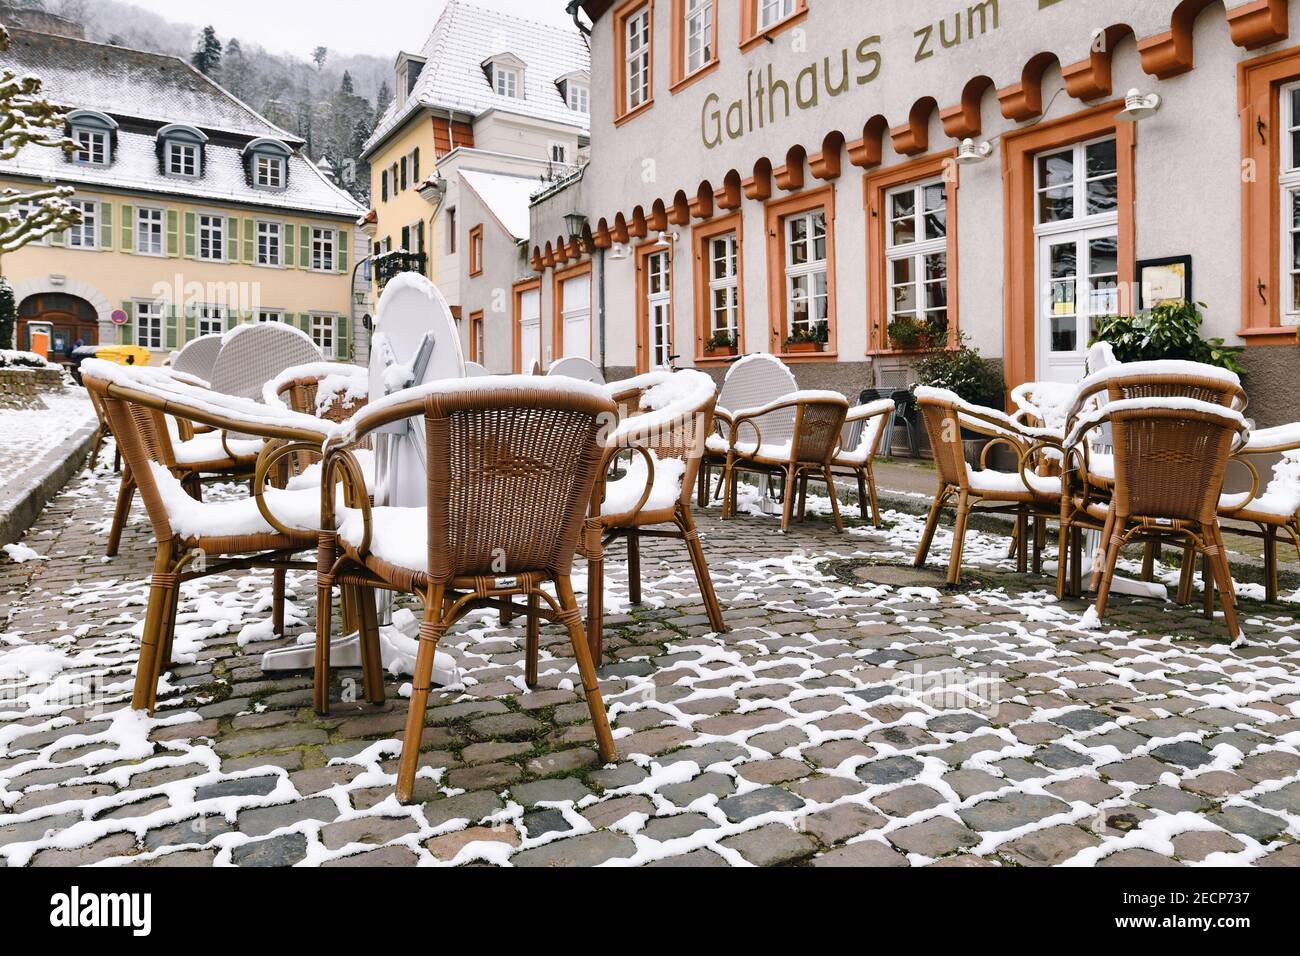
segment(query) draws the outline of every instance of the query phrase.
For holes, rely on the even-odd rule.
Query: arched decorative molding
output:
[[[1042,114],[1043,108],[1042,85],[1044,75],[1050,66],[1060,62],[1054,53],[1044,52],[1033,56],[1025,65],[1022,71],[1022,77],[1019,83],[1000,89],[997,94],[1001,111],[1004,117],[1013,121],[1022,122],[1032,119]]]
[[[592,241],[594,248],[600,249],[609,248],[613,243],[610,235],[610,231],[607,220],[604,217],[598,220],[597,228],[594,230]]]
[[[755,164],[752,177],[744,182],[743,187],[747,198],[761,202],[770,199],[772,192],[772,163],[767,157],[761,157]]]
[[[544,271],[545,265],[539,247],[534,245],[530,259],[530,265],[534,272],[540,273]]]
[[[1089,56],[1083,60],[1062,67],[1062,74],[1067,92],[1073,97],[1085,102],[1110,96],[1112,92],[1112,64],[1115,47],[1126,38],[1135,33],[1127,24],[1116,24],[1094,33]]]
[[[665,203],[660,199],[656,199],[652,205],[650,216],[648,218],[648,226],[651,231],[662,232],[668,228],[669,223]]]
[[[971,79],[962,90],[961,102],[957,105],[940,111],[940,117],[946,135],[956,139],[976,138],[982,134],[982,120],[981,103],[986,92],[995,86],[994,80],[985,74]]]
[[[199,143],[207,143],[209,139],[207,135],[196,127],[181,123],[172,123],[161,128],[157,135],[160,140],[171,136],[178,136],[191,139]]]
[[[629,236],[636,239],[643,239],[648,235],[649,227],[642,207],[638,205],[633,210],[630,223],[628,224],[627,229]]]
[[[938,108],[935,98],[926,96],[919,99],[914,103],[910,111],[907,123],[890,129],[890,134],[894,150],[902,155],[911,156],[926,152],[929,147],[929,125],[930,117]]]
[[[809,158],[809,168],[815,178],[824,181],[830,181],[840,177],[842,170],[842,157],[846,138],[843,133],[836,130],[827,134],[823,139],[821,150],[819,154]]]
[[[549,267],[554,265],[556,261],[554,254],[553,247],[550,241],[547,241],[543,248],[541,259],[543,266]]]
[[[715,194],[715,206],[725,211],[731,211],[740,208],[743,198],[743,186],[740,174],[737,170],[731,169],[725,175],[723,185]]]
[[[1173,11],[1170,31],[1139,40],[1138,47],[1143,71],[1160,79],[1167,79],[1191,70],[1194,64],[1193,33],[1196,20],[1205,9],[1220,0],[1185,0]]]
[[[1227,20],[1232,40],[1238,46],[1251,50],[1284,40],[1289,36],[1288,0],[1256,0],[1227,12]]]
[[[708,180],[703,180],[697,189],[695,200],[690,201],[689,208],[690,213],[693,218],[705,220],[712,218],[714,211],[714,189]]]
[[[111,314],[114,307],[107,298],[96,288],[82,281],[67,277],[56,283],[52,277],[47,275],[27,280],[14,284],[14,298],[15,306],[21,306],[23,301],[33,295],[48,294],[52,293],[72,296],[85,300],[95,309],[99,326],[111,325]]]
[[[118,129],[119,125],[116,120],[104,113],[94,109],[75,109],[65,114],[64,118],[68,125],[73,126],[80,124],[101,127],[107,130],[114,131]]]
[[[803,188],[805,183],[805,163],[807,154],[803,146],[796,144],[787,151],[784,165],[780,168],[773,170],[774,181],[779,188],[786,191],[794,191]]]
[[[869,168],[879,165],[883,158],[883,137],[889,129],[887,118],[878,114],[869,119],[864,126],[862,138],[846,145],[851,164],[862,168]]]
[[[675,195],[668,213],[668,220],[671,225],[682,226],[688,225],[690,221],[690,203],[685,191],[679,190]]]
[[[611,234],[614,242],[625,245],[629,243],[630,239],[629,229],[624,214],[620,212],[615,215],[614,227]]]

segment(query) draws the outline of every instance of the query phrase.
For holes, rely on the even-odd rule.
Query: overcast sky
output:
[[[152,10],[172,21],[214,26],[221,37],[238,36],[261,44],[270,51],[295,53],[306,58],[317,44],[339,52],[395,56],[399,49],[419,50],[447,0],[244,0],[126,0],[134,5]],[[495,8],[529,18],[560,24],[571,22],[564,11],[566,0],[471,0],[475,5]]]

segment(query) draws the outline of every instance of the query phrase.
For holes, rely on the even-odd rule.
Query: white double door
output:
[[[539,289],[531,289],[522,293],[520,297],[520,371],[524,374],[529,374],[535,366],[540,367],[541,353],[540,320],[541,294]]]
[[[556,361],[565,357],[591,358],[591,279],[589,273],[562,281],[562,342],[563,350],[561,354],[554,357]]]
[[[1072,383],[1083,377],[1087,352],[1096,323],[1102,317],[1117,315],[1119,306],[1118,225],[1108,224],[1088,228],[1063,230],[1039,236],[1036,268],[1039,293],[1036,322],[1036,379]]]

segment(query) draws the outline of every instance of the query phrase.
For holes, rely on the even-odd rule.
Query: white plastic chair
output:
[[[212,333],[194,338],[187,342],[176,355],[169,366],[176,372],[192,375],[205,381],[210,381],[215,363],[222,346],[222,334]]]
[[[575,356],[562,358],[554,363],[547,372],[547,376],[561,376],[600,385],[606,384],[605,378],[600,369],[589,360],[585,358]]]
[[[471,361],[465,361],[465,378],[489,377],[492,373],[483,365],[477,362]]]
[[[711,468],[725,466],[733,414],[743,409],[761,407],[797,391],[799,386],[789,367],[773,354],[759,353],[742,357],[729,369],[720,392],[715,413],[716,431],[707,439],[706,452],[699,471],[697,504],[703,508],[708,502],[708,485]],[[789,441],[794,435],[795,410],[787,408],[776,411],[765,417],[762,426],[765,442],[777,444]]]

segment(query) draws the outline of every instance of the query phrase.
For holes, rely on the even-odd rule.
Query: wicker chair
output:
[[[529,660],[535,660],[540,618],[557,621],[567,627],[603,760],[614,760],[615,750],[571,578],[572,564],[603,458],[599,429],[615,420],[615,408],[600,386],[525,375],[441,382],[410,389],[403,399],[369,406],[353,418],[348,432],[325,443],[324,482],[332,487],[337,473],[343,475],[347,507],[336,514],[332,495],[324,495],[322,527],[339,529],[322,537],[318,568],[316,710],[328,711],[331,592],[333,585],[360,588],[359,607],[372,608],[375,587],[409,592],[423,599],[424,612],[397,784],[398,800],[411,799],[435,652],[442,635],[471,608],[488,606],[528,615]],[[423,415],[429,467],[427,508],[383,508],[370,506],[351,447],[378,426]],[[362,623],[368,645],[376,644],[374,618],[368,613]],[[541,588],[544,583],[554,584],[555,597]],[[526,608],[513,605],[517,596],[526,599]]]
[[[594,661],[599,665],[603,658],[604,551],[610,542],[620,537],[627,540],[629,596],[634,605],[641,602],[640,538],[663,537],[684,540],[712,628],[718,633],[726,630],[691,508],[694,484],[706,437],[711,430],[716,387],[708,376],[696,371],[658,371],[612,384],[607,388],[619,410],[621,422],[606,441],[610,460],[630,451],[632,458],[624,476],[610,481],[606,468],[596,484],[586,525],[584,555],[588,560],[588,613],[587,634]],[[661,527],[672,524],[676,531]]]
[[[965,537],[970,515],[974,512],[1012,514],[1016,520],[1019,571],[1026,571],[1028,563],[1028,521],[1036,522],[1034,569],[1039,571],[1043,523],[1059,514],[1062,483],[1059,476],[1039,474],[1038,464],[1045,449],[1054,446],[1059,450],[1060,442],[1051,431],[1030,428],[993,409],[971,405],[949,390],[918,386],[915,393],[933,453],[939,483],[913,564],[917,567],[924,566],[942,512],[949,500],[956,496],[956,522],[949,562],[948,583],[959,584]],[[989,453],[1002,444],[1017,455],[1019,472],[1003,472],[988,467]],[[962,436],[963,430],[991,439],[981,452],[978,470],[970,466]]]
[[[714,433],[708,436],[704,458],[699,469],[697,505],[702,508],[710,502],[709,487],[711,471],[717,468],[720,481],[713,497],[722,498],[724,487],[721,479],[727,460],[733,414],[735,410],[760,406],[798,391],[798,385],[790,369],[777,356],[761,353],[743,357],[729,368],[717,400],[714,415]],[[770,440],[780,443],[789,440],[793,434],[794,415],[792,410],[770,417],[765,426]]]
[[[832,458],[831,475],[856,479],[860,518],[867,520],[869,506],[874,525],[879,528],[882,523],[872,463],[887,439],[888,425],[895,411],[895,403],[890,399],[883,399],[851,408],[848,413],[840,447]],[[806,497],[807,472],[800,483],[800,510],[801,516]],[[834,496],[834,485],[827,490]]]
[[[1239,638],[1233,583],[1217,514],[1228,458],[1244,445],[1249,433],[1240,411],[1192,398],[1145,397],[1112,401],[1103,408],[1079,420],[1063,445],[1072,469],[1090,432],[1109,423],[1113,438],[1115,468],[1112,498],[1104,508],[1104,561],[1097,587],[1096,619],[1103,618],[1121,547],[1134,541],[1146,542],[1171,538],[1185,541],[1193,553],[1203,554],[1218,587],[1230,636]],[[1100,504],[1081,499],[1076,491],[1063,506],[1063,542],[1075,521],[1099,518]],[[1184,578],[1189,576],[1193,561],[1184,561]]]
[[[265,477],[279,459],[303,447],[318,447],[331,430],[324,422],[287,412],[271,413],[255,403],[218,396],[154,369],[124,367],[89,359],[82,366],[83,381],[102,404],[154,529],[157,547],[132,701],[135,709],[154,710],[159,676],[169,664],[180,584],[194,578],[252,567],[275,569],[277,585],[273,590],[273,620],[276,633],[283,632],[283,572],[290,568],[313,570],[314,563],[294,560],[295,553],[318,546],[320,488],[289,491],[265,488]],[[225,429],[234,428],[268,439],[259,460],[251,498],[204,504],[189,496],[165,455],[170,443],[165,417],[173,415]]]
[[[1254,493],[1223,494],[1218,509],[1219,517],[1255,526],[1251,529],[1235,525],[1232,532],[1262,539],[1264,546],[1265,598],[1274,603],[1278,598],[1278,538],[1284,534],[1300,552],[1300,423],[1252,431],[1245,447],[1236,453],[1234,459],[1246,467],[1252,476]],[[1283,456],[1274,466],[1272,479],[1261,493],[1259,470],[1254,460],[1259,456]]]
[[[174,371],[194,376],[205,381],[210,381],[215,363],[222,346],[222,333],[211,333],[191,339],[183,346],[172,361],[170,367]]]
[[[739,473],[745,471],[783,477],[784,497],[781,530],[786,533],[791,520],[796,492],[805,475],[819,476],[832,491],[830,496],[833,519],[837,529],[843,531],[831,468],[848,411],[848,400],[838,393],[825,391],[800,391],[757,408],[739,410],[731,420],[727,459],[724,472],[725,495],[723,517],[730,518],[735,515]],[[793,415],[793,425],[790,439],[782,439],[785,423]]]

